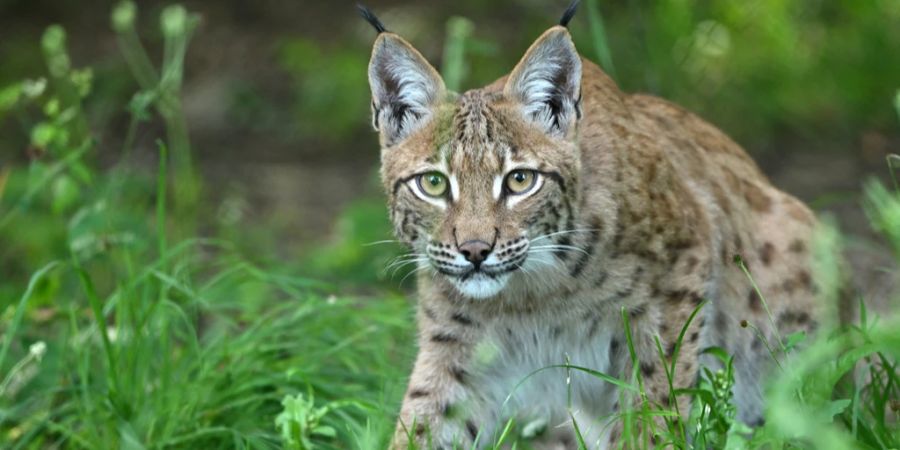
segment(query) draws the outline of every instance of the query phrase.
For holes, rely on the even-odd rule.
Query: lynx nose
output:
[[[459,252],[470,262],[474,265],[475,269],[479,268],[481,263],[487,258],[491,251],[492,247],[491,245],[484,241],[478,240],[469,240],[458,246]]]

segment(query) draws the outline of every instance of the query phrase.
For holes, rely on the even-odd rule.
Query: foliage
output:
[[[330,413],[340,408],[350,406],[359,406],[353,402],[331,402],[321,407],[316,408],[313,393],[309,392],[308,399],[301,394],[294,396],[287,396],[282,400],[283,410],[275,419],[276,426],[281,429],[282,443],[289,449],[305,450],[316,448],[312,441],[312,436],[328,438],[333,438],[337,436],[337,432],[333,427],[321,424],[322,419]]]
[[[310,251],[303,264],[304,268],[311,273],[322,278],[357,284],[384,284],[393,285],[396,280],[405,278],[408,272],[401,267],[396,269],[390,265],[400,256],[400,247],[395,240],[385,240],[391,233],[391,227],[388,221],[382,197],[375,199],[361,199],[348,205],[337,220],[335,226],[335,237],[331,242],[317,247]]]
[[[667,0],[642,4],[631,2],[624,8],[606,8],[608,29],[619,75],[618,80],[628,90],[650,90],[711,118],[740,141],[756,149],[767,145],[786,130],[801,131],[804,139],[815,139],[818,133],[833,138],[838,132],[865,127],[896,130],[897,125],[884,99],[890,96],[900,74],[900,60],[882,57],[900,51],[900,30],[891,24],[900,19],[900,5],[891,1],[841,2],[763,0],[751,2],[716,1],[704,2]]]

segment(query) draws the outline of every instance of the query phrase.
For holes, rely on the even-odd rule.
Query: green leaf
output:
[[[798,331],[785,337],[785,348],[790,349],[794,348],[798,344],[806,339],[806,333],[803,331]]]
[[[337,434],[335,429],[329,426],[319,426],[313,430],[312,433],[318,435],[327,437],[332,438],[336,437]]]
[[[721,361],[726,365],[731,358],[727,351],[720,347],[710,347],[705,349],[704,349],[702,353],[711,355],[715,357]]]
[[[155,91],[139,91],[134,94],[128,104],[128,111],[137,119],[143,121],[149,120],[151,117],[151,108],[158,97],[158,93]]]
[[[56,136],[58,129],[50,123],[44,122],[40,122],[32,128],[31,135],[31,144],[36,147],[41,148],[47,148]]]
[[[111,20],[112,28],[117,32],[121,32],[132,29],[134,28],[134,24],[137,13],[136,7],[134,3],[130,1],[122,1],[116,5],[111,14]]]
[[[742,450],[749,449],[749,441],[745,436],[750,435],[753,431],[750,427],[739,421],[733,421],[726,435],[726,441],[723,450]]]
[[[55,214],[60,214],[69,209],[77,203],[80,197],[80,191],[77,183],[72,180],[72,178],[66,175],[61,175],[55,179],[51,187],[52,197],[52,209]]]
[[[0,114],[4,113],[13,109],[18,102],[22,94],[22,83],[20,82],[3,87],[0,91]]]
[[[188,14],[185,8],[180,5],[173,5],[165,8],[161,14],[161,29],[164,36],[168,38],[172,38],[184,35],[187,29]]]
[[[895,96],[894,101],[894,106],[898,115],[898,118],[900,118],[900,90],[898,90]]]
[[[851,399],[839,399],[841,400],[836,400],[826,403],[821,411],[822,416],[821,416],[824,423],[831,423],[837,415],[842,413],[851,403]]]

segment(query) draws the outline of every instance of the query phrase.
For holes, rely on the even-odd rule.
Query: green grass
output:
[[[301,266],[246,255],[239,235],[226,239],[196,237],[196,227],[204,213],[178,97],[184,54],[195,19],[177,6],[163,11],[164,62],[161,71],[154,69],[134,30],[135,7],[125,2],[117,7],[111,19],[139,89],[129,107],[132,116],[120,161],[109,170],[99,170],[95,159],[97,145],[84,125],[89,122],[80,104],[91,92],[90,70],[72,68],[65,50],[65,34],[59,26],[49,29],[43,41],[50,79],[21,82],[0,90],[0,115],[13,115],[30,124],[31,143],[45,155],[26,166],[0,170],[0,261],[4,271],[0,303],[0,447],[15,449],[72,448],[204,448],[375,449],[387,446],[414,353],[413,304],[392,288],[402,276],[387,281],[377,271],[398,249],[365,244],[389,237],[383,208],[365,200],[349,208],[339,223],[340,241],[311,253]],[[628,448],[649,448],[650,437],[676,448],[747,448],[860,449],[898,448],[900,321],[896,316],[874,317],[861,306],[859,323],[842,329],[831,323],[813,342],[797,334],[766,345],[781,363],[767,392],[766,425],[754,430],[737,421],[731,391],[734,380],[731,356],[719,348],[708,351],[723,364],[721,370],[704,369],[698,386],[672,393],[693,399],[688,422],[675,421],[678,412],[647,402],[639,369],[622,381],[588,368],[562,364],[541,369],[567,379],[571,371],[582,371],[617,386],[622,404],[632,406],[612,419],[624,421]],[[871,223],[893,247],[900,262],[900,193],[872,180],[865,187],[864,204]],[[154,115],[162,117],[166,139],[159,142],[159,165],[148,173],[128,164],[135,131]],[[826,275],[826,295],[840,289],[839,233],[827,227],[816,242],[817,273]],[[489,448],[528,448],[533,426],[509,420],[498,435],[479,438]],[[450,28],[454,85],[462,82],[468,25],[457,20]],[[590,12],[596,49],[605,65],[612,67],[599,13],[594,7]],[[675,361],[665,367],[671,378]]]

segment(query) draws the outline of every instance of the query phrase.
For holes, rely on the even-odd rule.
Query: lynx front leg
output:
[[[675,420],[685,420],[690,410],[690,398],[681,395],[673,401],[670,387],[676,389],[689,388],[694,384],[699,369],[698,356],[702,332],[706,320],[699,315],[689,324],[679,344],[678,338],[692,311],[701,301],[699,294],[688,290],[678,290],[666,293],[660,293],[661,297],[632,308],[629,312],[631,335],[643,388],[651,410],[666,410],[680,413],[681,418]],[[650,429],[665,430],[667,421],[661,416],[655,416],[652,424],[644,418],[633,421],[632,434],[637,442],[650,444],[654,447],[663,443],[656,441]],[[612,428],[609,437],[609,449],[628,447],[631,440],[622,435],[624,424],[620,419]],[[623,345],[618,347],[618,354],[610,356],[624,362],[619,375],[627,380],[631,375],[634,367],[629,350]],[[630,408],[641,409],[640,399],[635,399]],[[622,405],[616,405],[617,412],[622,412]]]
[[[479,425],[470,415],[475,406],[471,401],[470,372],[467,368],[471,361],[471,355],[481,325],[461,311],[448,311],[437,307],[421,306],[419,314],[420,334],[420,348],[402,406],[391,448],[395,450],[404,450],[411,447],[413,441],[418,449],[451,449],[456,443],[463,448],[470,448],[479,434]]]

